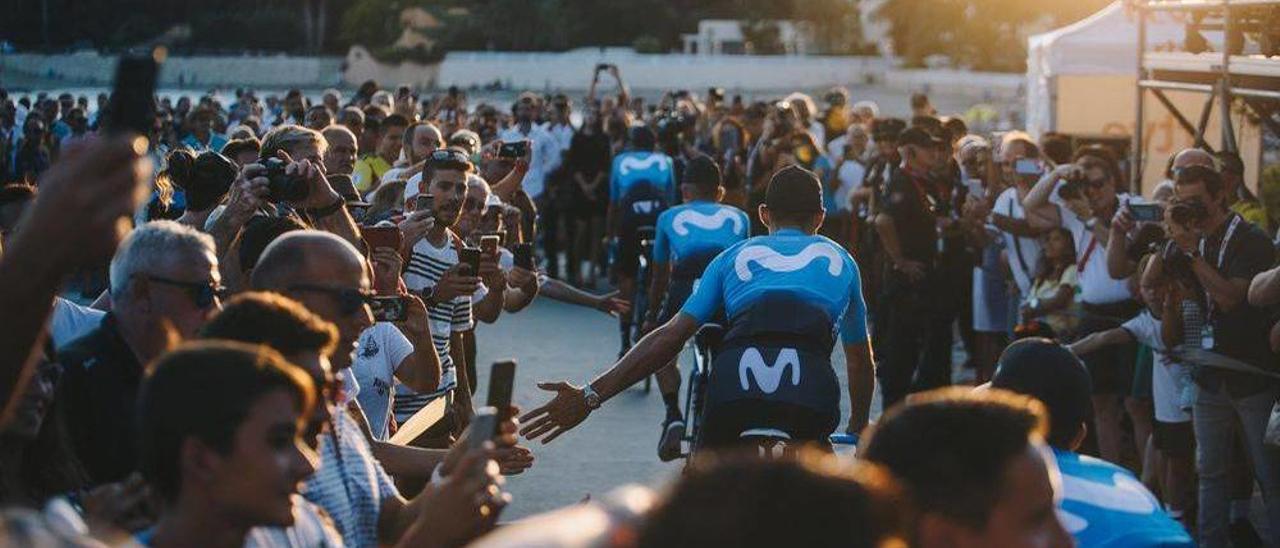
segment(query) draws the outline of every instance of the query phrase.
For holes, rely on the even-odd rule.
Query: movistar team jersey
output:
[[[732,206],[706,201],[695,201],[663,211],[658,219],[653,251],[654,263],[672,263],[674,277],[678,279],[694,279],[700,276],[706,265],[723,250],[745,239],[748,235],[750,223],[746,213]]]
[[[676,184],[674,163],[670,157],[660,152],[634,151],[625,151],[615,156],[610,174],[610,202],[614,204],[632,203],[638,200],[661,199],[665,206],[676,202]]]
[[[1159,501],[1127,470],[1102,460],[1055,449],[1055,455],[1062,478],[1062,497],[1058,512],[1062,523],[1081,547],[1162,547],[1195,546],[1195,542],[1181,525],[1164,512]]]
[[[770,235],[755,237],[730,247],[713,260],[702,275],[701,281],[681,310],[702,324],[722,310],[729,319],[767,296],[774,303],[779,295],[786,296],[806,305],[824,311],[832,321],[832,335],[838,327],[843,344],[867,342],[865,305],[860,286],[860,275],[857,265],[847,251],[827,237],[806,234],[796,229],[782,229]],[[779,315],[794,314],[794,310],[776,310]]]

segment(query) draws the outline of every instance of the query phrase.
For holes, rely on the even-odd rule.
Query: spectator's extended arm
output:
[[[62,157],[41,179],[39,194],[19,224],[21,229],[14,234],[0,259],[0,309],[6,313],[4,335],[0,339],[0,397],[4,410],[0,415],[0,424],[5,423],[20,399],[45,336],[44,331],[56,292],[64,276],[83,265],[97,265],[111,257],[126,232],[127,221],[146,196],[146,175],[151,170],[143,155],[146,142],[125,137],[90,138],[67,147]]]

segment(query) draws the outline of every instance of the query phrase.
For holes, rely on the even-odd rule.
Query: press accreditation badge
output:
[[[1215,344],[1213,329],[1211,325],[1206,324],[1202,327],[1201,336],[1201,347],[1206,350],[1211,350],[1214,348]]]

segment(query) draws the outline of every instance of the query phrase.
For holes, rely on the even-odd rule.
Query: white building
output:
[[[749,45],[741,27],[748,22],[737,20],[701,20],[698,25],[698,32],[694,34],[682,34],[683,53],[702,55],[737,55],[750,54]],[[815,51],[812,35],[804,23],[782,20],[766,22],[777,25],[780,41],[786,55],[804,55]]]

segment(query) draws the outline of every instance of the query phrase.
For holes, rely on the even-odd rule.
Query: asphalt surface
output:
[[[547,445],[522,441],[535,452],[535,466],[520,476],[508,478],[508,488],[514,499],[503,520],[512,520],[582,501],[587,496],[597,497],[620,485],[636,483],[658,486],[678,471],[681,462],[661,463],[655,454],[664,409],[656,383],[648,394],[636,386],[607,402],[581,425]],[[513,399],[525,412],[548,401],[550,393],[537,389],[537,382],[566,380],[578,386],[599,374],[614,362],[620,345],[616,320],[600,312],[540,298],[532,306],[517,314],[504,315],[496,324],[478,327],[479,401],[487,394],[488,368],[495,359],[514,358],[519,362]],[[837,348],[834,364],[843,364],[842,352]],[[681,357],[682,365],[690,362],[688,350]],[[845,382],[843,367],[836,367],[837,375]]]

